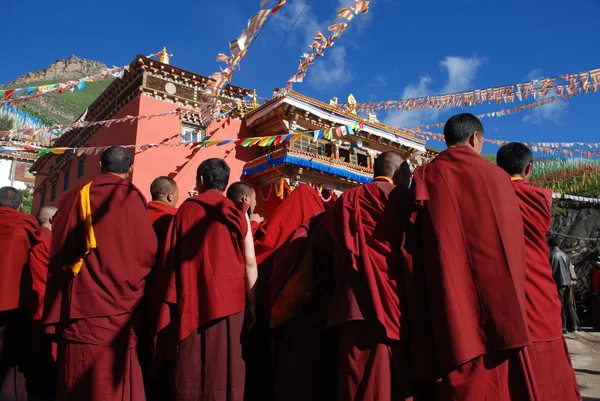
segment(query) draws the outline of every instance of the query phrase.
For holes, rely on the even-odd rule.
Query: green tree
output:
[[[7,116],[0,116],[0,131],[7,131],[13,128],[13,123],[12,119]]]
[[[23,212],[27,214],[31,214],[33,199],[33,195],[26,189],[19,191],[22,193],[23,199]]]

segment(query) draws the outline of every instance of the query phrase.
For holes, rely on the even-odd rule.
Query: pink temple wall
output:
[[[78,186],[90,181],[100,172],[100,154],[95,155],[91,154],[86,155],[85,162],[85,170],[83,176],[78,178],[78,160],[72,152],[70,160],[71,165],[69,170],[70,174],[69,187],[64,191],[64,173],[61,171],[56,183],[57,195],[55,199],[51,201],[51,185],[47,183],[45,199],[45,205],[57,206],[63,194]],[[109,127],[101,127],[85,145],[89,147],[134,144],[137,130],[137,123],[123,123],[121,124],[114,124]],[[135,99],[114,116],[110,117],[115,119],[124,117],[128,115],[138,115],[140,108],[140,99]],[[41,172],[36,175],[36,189],[46,177],[51,165],[55,163],[57,156],[51,156],[52,160],[46,163]],[[35,192],[32,209],[32,214],[36,214],[40,207],[41,199],[41,193]]]
[[[149,190],[151,182],[157,177],[163,175],[173,178],[178,184],[180,195],[179,205],[189,197],[188,192],[196,187],[196,171],[201,162],[209,158],[223,158],[228,164],[231,170],[230,183],[240,180],[244,164],[255,156],[246,149],[232,144],[223,146],[213,146],[206,148],[190,149],[190,146],[164,146],[150,148],[146,150],[136,149],[134,164],[133,182],[149,200],[150,196]],[[165,141],[180,143],[181,121],[175,114],[150,120],[139,120],[137,133],[136,144],[140,145]],[[239,137],[248,136],[246,126],[238,119],[220,119],[212,123],[206,131],[208,139],[235,139]],[[147,114],[158,113],[174,109],[180,106],[149,97],[141,97],[140,114]]]

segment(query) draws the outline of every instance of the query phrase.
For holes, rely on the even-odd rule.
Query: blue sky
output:
[[[295,84],[294,90],[325,101],[335,96],[343,103],[351,92],[359,102],[376,101],[437,94],[518,83],[533,78],[580,72],[600,67],[600,54],[597,50],[593,18],[600,13],[600,1],[553,1],[539,2],[517,1],[412,1],[373,0],[369,13],[358,17],[331,49],[310,68],[304,83]],[[249,19],[258,9],[259,0],[179,1],[135,0],[120,1],[88,0],[7,0],[0,3],[0,13],[3,17],[4,59],[0,67],[0,82],[5,83],[27,72],[47,67],[57,59],[75,55],[113,65],[126,65],[139,53],[148,54],[158,51],[165,45],[174,56],[171,64],[206,75],[218,70],[216,55],[220,52],[228,53],[228,43],[239,35]],[[333,22],[338,8],[349,4],[351,0],[288,0],[287,4],[267,24],[233,78],[233,84],[257,89],[259,96],[270,97],[274,87],[281,86],[296,71],[298,60],[318,30],[326,33],[327,26]],[[531,141],[599,141],[595,126],[599,121],[600,94],[591,93],[514,115],[484,120],[486,138]],[[409,127],[421,124],[441,122],[460,110],[479,114],[513,106],[496,104],[451,110],[402,113],[378,113],[379,120],[388,124]],[[284,43],[284,39],[299,15],[299,21]],[[494,147],[487,145],[486,152],[496,152]]]

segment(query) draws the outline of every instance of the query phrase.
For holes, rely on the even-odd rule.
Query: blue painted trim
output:
[[[266,162],[261,164],[244,170],[242,175],[250,175],[265,170],[271,166],[273,167],[282,164],[291,164],[309,168],[349,179],[364,184],[372,182],[372,177],[362,175],[352,172],[327,164],[321,163],[317,161],[286,155],[274,159],[273,160],[269,154]]]

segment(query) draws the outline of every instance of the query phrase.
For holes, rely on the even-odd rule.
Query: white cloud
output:
[[[323,58],[316,61],[308,71],[306,80],[314,89],[330,89],[348,82],[352,79],[352,73],[348,68],[346,47],[341,46],[330,48],[328,53]]]
[[[546,105],[533,109],[530,114],[524,116],[522,120],[526,122],[532,123],[536,125],[540,125],[546,120],[548,120],[558,124],[566,112],[568,105],[564,100],[558,100],[554,103],[550,103]]]
[[[483,64],[483,59],[477,57],[467,58],[452,56],[448,56],[440,62],[440,66],[444,68],[448,71],[448,81],[443,89],[443,93],[453,93],[467,90],[472,86],[477,70]]]
[[[293,30],[288,39],[288,42],[299,36],[303,46],[310,44],[315,36],[318,30],[322,29],[321,25],[312,11],[312,6],[307,4],[305,0],[300,0],[289,3],[278,12],[273,19],[279,28],[285,32],[282,40],[292,28],[294,26]]]
[[[447,72],[447,80],[440,92],[436,91],[432,88],[433,81],[432,78],[426,75],[420,77],[418,83],[411,84],[405,87],[402,95],[402,99],[422,97],[438,94],[460,92],[469,89],[473,86],[477,72],[483,63],[483,59],[475,56],[470,58],[451,56],[447,56],[440,63],[440,67]],[[390,125],[404,127],[412,127],[427,123],[437,123],[442,110],[434,109],[427,109],[425,110],[405,112],[400,111],[391,113],[384,119],[384,123]]]
[[[380,85],[381,86],[387,87],[389,85],[387,80],[384,76],[380,75],[376,75],[378,76],[375,76],[375,80],[376,84]]]
[[[522,118],[522,121],[537,125],[541,125],[545,121],[551,121],[559,125],[561,119],[567,111],[568,105],[564,100],[560,99],[554,103],[550,103],[534,109]],[[527,80],[539,80],[543,78],[543,73],[542,69],[538,68],[530,71],[527,76]],[[539,88],[540,82],[535,86]],[[552,95],[554,93],[550,93],[547,97]]]

